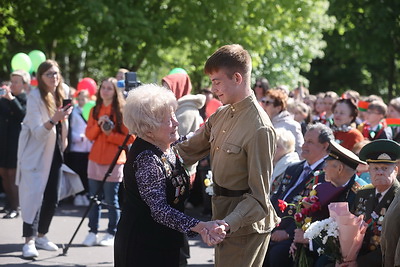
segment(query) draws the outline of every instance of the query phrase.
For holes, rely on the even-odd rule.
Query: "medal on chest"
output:
[[[171,183],[174,188],[174,198],[173,202],[174,204],[178,204],[180,200],[181,195],[183,197],[186,192],[187,188],[186,188],[189,182],[188,177],[182,166],[178,167],[178,163],[176,169],[172,168],[173,164],[168,160],[167,156],[163,155],[161,159],[163,163],[167,177],[166,177]],[[183,170],[179,171],[181,167],[182,169]]]

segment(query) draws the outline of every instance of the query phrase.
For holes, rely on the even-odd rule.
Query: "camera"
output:
[[[107,120],[103,122],[102,126],[103,130],[108,131],[113,129],[114,128],[114,124],[113,121],[109,120]]]
[[[136,72],[129,72],[125,73],[125,92],[128,92],[133,89],[141,85],[141,82],[137,80],[137,76]]]
[[[0,96],[6,95],[7,93],[6,89],[2,87],[0,87]]]

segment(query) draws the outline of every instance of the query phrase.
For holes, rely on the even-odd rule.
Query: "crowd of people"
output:
[[[82,245],[114,246],[115,266],[185,266],[190,255],[187,236],[200,234],[205,243],[215,247],[215,266],[301,266],[295,255],[300,248],[306,251],[310,266],[327,266],[335,264],[332,255],[317,253],[318,245],[305,237],[305,229],[296,224],[299,200],[316,195],[321,199],[320,207],[307,214],[311,222],[329,218],[328,205],[335,202],[346,202],[355,216],[361,215],[368,226],[357,259],[346,264],[364,266],[400,266],[398,203],[398,163],[400,150],[400,98],[394,98],[387,103],[377,95],[361,96],[355,91],[347,91],[340,95],[332,91],[312,95],[302,84],[290,91],[286,85],[271,86],[266,78],[260,77],[252,84],[252,62],[249,54],[241,45],[227,45],[221,47],[207,59],[204,70],[211,80],[211,88],[202,89],[200,94],[193,94],[189,74],[182,72],[168,74],[160,81],[161,85],[145,84],[124,94],[117,84],[128,70],[119,69],[116,76],[102,80],[94,96],[86,90],[75,91],[64,83],[59,65],[54,60],[47,60],[39,66],[36,76],[38,87],[30,87],[30,74],[17,69],[10,76],[10,83],[4,82],[0,106],[0,175],[7,200],[3,210],[5,219],[17,218],[21,214],[23,221],[22,234],[25,240],[22,250],[23,257],[30,258],[39,256],[37,248],[54,251],[59,247],[46,237],[59,200],[60,171],[64,163],[80,176],[84,190],[75,194],[74,205],[87,207],[92,200],[88,218],[89,231]],[[203,212],[213,215],[208,223],[184,214],[185,206],[204,204]],[[102,207],[108,208],[108,227],[105,235],[99,239],[98,234]],[[114,168],[105,181],[104,177],[121,145],[128,135],[128,148],[121,151]],[[211,169],[213,198],[204,193],[204,179]],[[82,112],[90,99],[95,102],[87,117]],[[73,102],[64,101],[73,98]]]

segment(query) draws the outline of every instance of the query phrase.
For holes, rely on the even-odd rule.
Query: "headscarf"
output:
[[[172,74],[165,76],[162,80],[162,82],[164,82],[168,84],[169,88],[175,95],[177,99],[181,98],[183,96],[190,94],[190,93],[192,89],[192,85],[190,79],[190,78],[187,74],[181,73],[174,73],[176,74]]]

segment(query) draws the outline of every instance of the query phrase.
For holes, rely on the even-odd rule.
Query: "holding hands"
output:
[[[217,221],[201,222],[195,226],[192,230],[200,234],[201,234],[203,241],[209,246],[213,246],[217,244],[222,242],[226,235],[226,232],[229,231],[229,225],[223,220],[215,220]]]

